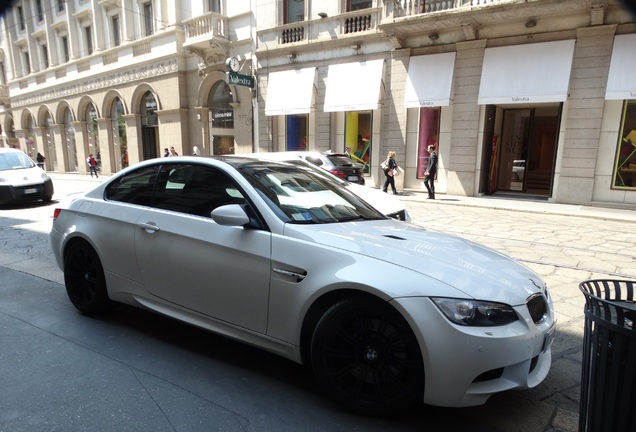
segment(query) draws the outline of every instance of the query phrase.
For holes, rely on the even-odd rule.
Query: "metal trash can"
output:
[[[588,280],[578,285],[585,296],[585,315],[579,426],[579,432],[613,432],[636,431],[636,330],[633,325],[636,320],[636,305],[635,301],[636,281],[622,280]]]

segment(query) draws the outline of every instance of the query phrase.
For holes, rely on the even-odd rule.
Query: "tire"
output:
[[[356,296],[341,301],[332,306],[320,319],[313,334],[310,353],[313,371],[318,381],[325,391],[338,401],[355,412],[367,415],[384,415],[407,409],[418,403],[422,403],[424,383],[423,365],[420,348],[412,331],[404,319],[394,308],[379,300]]]
[[[67,294],[73,305],[81,312],[88,315],[102,313],[112,309],[115,304],[109,299],[107,291],[103,268],[100,260],[94,249],[88,243],[82,242],[71,245],[65,254],[64,265],[64,277]]]

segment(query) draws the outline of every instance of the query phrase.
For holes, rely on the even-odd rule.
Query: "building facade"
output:
[[[430,144],[436,145],[440,163],[436,181],[438,193],[472,196],[491,194],[525,196],[552,202],[588,205],[636,206],[636,73],[636,18],[621,0],[206,0],[184,4],[167,0],[17,0],[2,13],[0,112],[3,145],[14,145],[33,155],[44,153],[48,171],[86,173],[86,155],[95,154],[107,175],[137,161],[162,156],[165,148],[173,147],[181,154],[190,154],[196,146],[205,155],[306,149],[349,153],[364,169],[368,186],[379,187],[385,178],[379,167],[389,151],[395,151],[404,173],[398,180],[400,187],[422,189]]]

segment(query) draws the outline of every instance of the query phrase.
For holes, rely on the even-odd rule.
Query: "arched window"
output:
[[[67,166],[67,170],[73,172],[78,172],[78,165],[76,147],[75,129],[73,123],[73,116],[71,110],[67,107],[64,113],[64,131],[66,148],[66,152],[68,160]],[[49,133],[50,126],[48,122],[50,120],[52,125],[52,120],[49,114],[47,114],[47,141],[53,142],[51,133],[51,137]]]
[[[145,93],[142,101],[141,110],[141,116],[142,126],[154,127],[158,125],[158,116],[156,112],[157,108],[157,103],[153,94],[149,91]]]
[[[153,94],[149,91],[144,94],[142,99],[140,108],[141,118],[142,146],[142,152],[144,160],[155,158],[159,156],[159,144],[157,102]],[[128,161],[127,154],[123,153],[122,165],[127,167]]]
[[[49,155],[46,161],[49,165],[49,169],[53,171],[57,171],[57,154],[55,151],[55,140],[53,136],[53,116],[51,116],[51,113],[47,112],[44,117],[44,139],[46,140],[45,144],[48,151]]]
[[[229,86],[224,81],[218,81],[215,85],[209,95],[208,104],[210,113],[211,127],[214,128],[234,128],[233,115],[233,109],[230,103],[232,100],[232,93]]]
[[[97,112],[95,107],[92,103],[87,106],[86,111],[86,120],[88,140],[88,148],[86,154],[93,154],[99,166],[101,163],[101,153],[99,145],[99,137],[97,121]]]
[[[26,119],[24,128],[26,149],[29,154],[35,155],[37,152],[36,140],[34,126],[33,118],[29,115]]]
[[[113,141],[113,145],[111,150],[112,154],[113,168],[115,172],[122,169],[121,161],[123,156],[127,150],[127,146],[126,125],[124,117],[125,112],[123,103],[119,98],[115,98],[111,107],[111,124]]]

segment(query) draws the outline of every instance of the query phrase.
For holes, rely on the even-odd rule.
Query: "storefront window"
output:
[[[233,133],[234,123],[233,118],[234,110],[231,104],[233,99],[230,87],[223,81],[219,81],[213,87],[208,97],[211,150],[214,155],[235,154],[235,146]]]
[[[295,151],[299,150],[301,151],[308,150],[307,132],[308,130],[308,115],[304,114],[299,115],[286,115],[286,149],[289,151]]]
[[[97,113],[94,104],[89,104],[87,108],[86,119],[88,134],[88,152],[85,154],[93,154],[99,165],[101,164],[101,152],[99,146],[99,137],[97,119]]]
[[[28,155],[29,154],[35,155],[37,152],[36,147],[36,143],[35,132],[33,128],[33,121],[31,115],[26,119],[25,128],[25,142]]]
[[[73,124],[73,115],[68,106],[65,110],[64,119],[64,132],[66,143],[66,149],[68,161],[67,170],[71,172],[78,172],[78,161],[76,147],[76,141],[75,128]],[[54,146],[52,139],[52,131],[51,133],[51,137],[49,137],[49,131],[50,127],[47,120],[47,140]],[[52,125],[52,117],[50,121]]]
[[[233,117],[233,109],[230,103],[232,100],[232,94],[229,86],[224,81],[219,81],[213,88],[209,96],[208,104],[211,115],[212,128],[234,128]]]
[[[345,127],[345,147],[343,150],[348,151],[352,159],[363,166],[363,174],[369,175],[371,171],[370,162],[370,157],[372,146],[371,134],[372,126],[372,115],[371,111],[364,111],[360,112],[346,112],[345,118],[346,122]]]
[[[629,100],[624,103],[623,114],[621,124],[619,139],[617,146],[617,150],[613,181],[613,188],[620,189],[636,190],[636,100]]]
[[[58,166],[57,155],[55,146],[55,142],[53,132],[53,119],[50,113],[48,111],[43,119],[44,133],[43,139],[48,153],[48,156],[46,162],[50,170],[54,171],[58,171]]]
[[[127,142],[126,125],[124,117],[125,112],[123,102],[118,98],[116,98],[111,108],[113,146],[112,151],[115,171],[118,171],[122,169],[121,162],[122,155],[124,155],[127,150]]]
[[[420,108],[420,115],[419,136],[418,149],[417,178],[424,178],[427,167],[430,154],[427,149],[429,145],[434,145],[437,151],[438,149],[439,126],[441,107],[434,107],[432,108]]]

